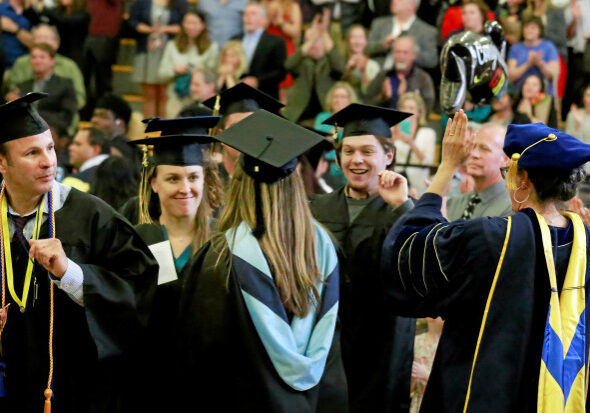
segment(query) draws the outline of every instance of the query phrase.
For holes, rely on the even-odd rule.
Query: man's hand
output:
[[[392,98],[393,94],[392,86],[391,83],[390,78],[386,77],[383,83],[382,88],[382,92],[384,99],[384,100],[388,100]]]
[[[383,44],[383,48],[386,50],[391,50],[393,44],[396,39],[397,38],[390,34],[384,40]]]
[[[60,240],[52,237],[51,239],[29,240],[30,249],[29,252],[29,257],[36,260],[40,264],[56,278],[61,278],[66,272],[68,265],[68,260],[63,248]]]
[[[388,170],[384,170],[379,173],[379,194],[388,204],[394,208],[396,208],[408,200],[408,187],[406,178],[399,174]]]
[[[447,122],[442,144],[442,149],[441,164],[446,164],[454,169],[458,168],[467,158],[469,155],[470,149],[466,143],[467,124],[468,120],[463,110],[455,113],[454,117]]]
[[[427,382],[430,374],[430,372],[426,366],[426,365],[422,363],[419,361],[414,361],[412,366],[412,370],[411,377],[415,380],[420,382],[425,383]]]

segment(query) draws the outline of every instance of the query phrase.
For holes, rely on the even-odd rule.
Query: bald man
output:
[[[507,165],[508,159],[502,149],[507,128],[497,124],[490,123],[482,126],[475,136],[472,150],[467,161],[467,173],[473,177],[474,183],[474,191],[451,198],[447,201],[447,216],[449,220],[477,218],[483,216],[506,216],[512,214],[510,198],[500,170]]]

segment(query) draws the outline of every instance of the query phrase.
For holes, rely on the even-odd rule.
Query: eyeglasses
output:
[[[499,168],[501,173],[502,179],[504,179],[505,181],[506,177],[507,173],[508,173],[509,167],[501,167]]]

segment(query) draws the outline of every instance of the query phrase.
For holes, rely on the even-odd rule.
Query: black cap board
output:
[[[226,116],[235,113],[244,113],[253,112],[259,109],[264,109],[272,113],[277,113],[284,105],[269,95],[244,83],[238,83],[238,84],[220,94],[220,114]],[[204,105],[214,109],[217,96],[203,102]]]
[[[244,154],[240,159],[241,165],[245,172],[256,180],[262,182],[271,183],[288,176],[293,172],[297,164],[297,157],[324,140],[322,136],[301,127],[265,110],[260,109],[248,117],[220,133],[215,137],[220,141],[236,149]]]
[[[202,145],[216,141],[216,139],[208,134],[208,130],[218,122],[219,116],[203,116],[201,117],[192,117],[173,119],[163,119],[155,118],[146,120],[147,125],[145,134],[160,133],[160,136],[131,141],[130,143],[137,145],[149,145],[153,146],[153,161],[155,165],[173,165],[178,166],[199,165],[203,165],[203,160]]]
[[[343,127],[343,138],[351,136],[370,135],[376,135],[391,138],[392,134],[390,128],[413,114],[390,109],[368,105],[353,103],[338,112],[323,122],[325,124]]]
[[[25,137],[37,135],[46,131],[49,129],[47,122],[42,118],[32,104],[35,102],[48,96],[46,93],[32,92],[24,96],[0,106],[0,143],[4,143],[13,140]]]
[[[334,149],[333,143],[325,138],[324,140],[314,146],[304,153],[304,155],[314,170],[316,170],[318,166],[320,160],[323,155],[328,152]]]

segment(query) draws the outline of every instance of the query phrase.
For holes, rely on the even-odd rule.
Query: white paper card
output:
[[[159,265],[158,285],[173,281],[178,279],[170,242],[167,240],[162,242],[150,245],[149,248],[157,261]]]

